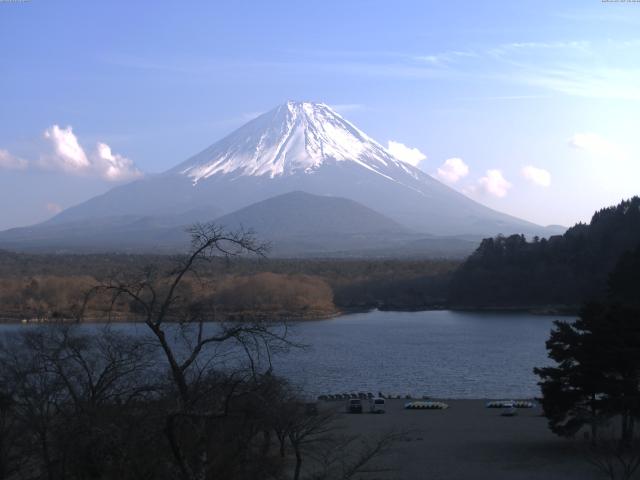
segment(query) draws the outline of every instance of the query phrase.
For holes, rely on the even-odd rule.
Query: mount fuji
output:
[[[200,220],[229,219],[237,211],[274,197],[293,192],[302,192],[321,198],[303,203],[309,206],[307,212],[298,212],[298,217],[312,218],[323,199],[340,198],[351,202],[340,208],[333,204],[334,216],[362,215],[361,207],[369,210],[386,226],[395,225],[398,236],[420,237],[439,236],[482,236],[517,233],[544,235],[555,233],[535,224],[495,211],[476,202],[438,181],[424,172],[394,157],[382,146],[325,104],[290,101],[254,119],[206,149],[164,173],[150,176],[118,187],[62,212],[47,222],[31,227],[0,232],[0,245],[34,243],[44,247],[50,239],[58,248],[68,244],[75,235],[74,246],[78,243],[77,232],[84,226],[108,233],[126,226],[133,242],[133,230],[145,239],[140,245],[157,246],[158,238],[168,238],[165,230]],[[264,226],[275,213],[263,205],[260,209],[260,225]],[[375,237],[374,231],[363,232],[363,244]],[[280,209],[283,202],[272,202],[265,205]],[[127,243],[118,232],[120,248]],[[384,228],[388,238],[390,228]]]

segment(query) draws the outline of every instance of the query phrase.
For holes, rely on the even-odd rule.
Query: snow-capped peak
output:
[[[415,175],[414,168],[395,158],[384,148],[325,104],[319,103],[289,101],[247,123],[220,141],[173,169],[191,178],[194,184],[215,174],[229,174],[273,177],[298,173],[311,173],[327,162],[354,162],[369,170],[389,178],[389,170],[401,169],[406,173]]]

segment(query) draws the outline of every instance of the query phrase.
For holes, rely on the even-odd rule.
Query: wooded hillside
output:
[[[603,209],[594,214],[589,224],[580,223],[569,229],[564,235],[528,241],[521,235],[485,239],[478,248],[456,272],[453,276],[450,289],[450,303],[455,306],[478,307],[493,307],[576,306],[588,299],[595,300],[603,297],[606,292],[608,275],[622,256],[640,245],[640,197],[634,197],[615,206]]]

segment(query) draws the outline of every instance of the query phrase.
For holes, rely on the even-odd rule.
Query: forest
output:
[[[346,311],[359,311],[373,308],[390,309],[419,309],[440,307],[445,304],[447,283],[451,273],[460,262],[452,260],[421,260],[271,259],[267,256],[248,258],[214,258],[200,266],[199,277],[186,279],[183,286],[185,293],[195,299],[207,299],[216,303],[216,311],[223,319],[266,315],[291,318],[322,318]],[[0,318],[6,320],[72,318],[77,315],[85,300],[85,293],[94,286],[120,276],[136,276],[151,268],[161,275],[170,273],[179,256],[111,254],[76,255],[28,254],[0,251]],[[85,319],[101,320],[108,305],[93,298],[84,314]],[[124,303],[118,305],[119,315],[126,316],[130,307]]]
[[[600,210],[594,214],[589,224],[580,223],[571,228],[563,235],[543,239],[535,238],[529,241],[522,235],[500,236],[483,240],[480,246],[452,275],[448,298],[449,305],[467,308],[510,308],[563,307],[574,312],[585,299],[598,300],[605,296],[607,289],[607,277],[623,256],[640,245],[640,197],[634,197],[615,206]]]
[[[327,317],[340,313],[373,309],[390,310],[413,310],[447,308],[546,310],[576,312],[585,299],[601,300],[607,292],[607,277],[616,264],[640,244],[640,197],[635,197],[594,213],[589,224],[579,223],[562,235],[528,239],[522,235],[500,236],[484,239],[474,253],[464,261],[447,259],[272,259],[267,255],[212,258],[200,267],[198,276],[186,279],[182,287],[184,295],[214,304],[217,318],[236,319],[267,315],[277,318],[306,319]],[[122,276],[137,277],[152,269],[158,277],[168,276],[180,255],[89,254],[34,254],[0,251],[0,320],[75,318],[83,307],[83,319],[101,320],[109,304],[98,296],[85,303],[85,293],[95,286]],[[134,311],[123,301],[110,310],[112,317],[125,318]]]
[[[349,479],[376,469],[373,461],[398,438],[393,431],[366,440],[340,432],[333,425],[337,415],[335,408],[321,409],[305,400],[298,390],[272,371],[272,356],[301,346],[290,338],[285,323],[271,319],[205,324],[215,313],[215,304],[190,293],[188,282],[199,276],[199,268],[213,255],[229,251],[229,243],[238,251],[261,252],[250,236],[235,236],[228,243],[219,229],[208,225],[194,237],[192,252],[177,262],[169,274],[158,275],[150,268],[138,277],[127,273],[101,282],[89,291],[108,310],[120,313],[126,305],[145,333],[127,333],[110,323],[84,331],[79,323],[53,322],[7,333],[0,338],[0,479],[87,479],[92,478],[192,480],[219,478],[248,479]],[[301,287],[285,284],[293,297],[306,294],[306,288],[321,288],[310,279],[296,278]],[[245,280],[225,286],[223,298],[237,288],[246,289]],[[273,300],[266,294],[264,303]]]

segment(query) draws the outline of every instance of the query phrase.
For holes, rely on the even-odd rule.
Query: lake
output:
[[[537,378],[532,371],[533,367],[550,365],[544,346],[554,319],[562,317],[534,315],[523,313],[489,313],[442,311],[397,312],[372,311],[364,313],[346,315],[327,320],[307,321],[296,324],[293,330],[293,339],[309,346],[274,358],[274,370],[290,379],[310,395],[364,391],[377,393],[454,398],[524,398],[538,396]],[[146,332],[143,325],[121,324],[117,327],[133,331]],[[0,331],[20,330],[30,325],[0,325]]]
[[[523,313],[487,313],[446,311],[394,312],[373,311],[368,313],[347,315],[330,320],[308,322],[298,326],[295,333],[296,338],[310,345],[309,350],[294,352],[274,362],[277,371],[295,380],[307,391],[313,394],[365,391],[401,394],[425,395],[444,398],[506,398],[539,396],[537,378],[532,371],[533,367],[549,365],[545,345],[554,319],[559,317],[534,315]]]

